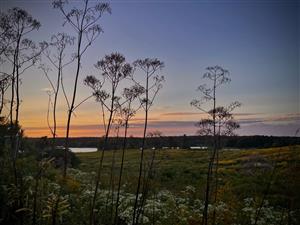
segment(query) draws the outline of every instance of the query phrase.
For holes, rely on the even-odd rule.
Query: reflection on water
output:
[[[97,148],[72,148],[71,146],[70,150],[75,153],[84,152],[96,152],[97,150]]]

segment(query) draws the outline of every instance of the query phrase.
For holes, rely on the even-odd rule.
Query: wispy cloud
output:
[[[256,116],[264,114],[265,113],[233,113],[234,116]]]
[[[256,118],[247,118],[239,119],[239,121],[241,124],[245,124],[262,123],[287,123],[296,122],[300,121],[300,113],[287,113],[289,114],[274,115],[262,117]]]
[[[190,121],[155,121],[151,122],[151,120],[148,125],[148,127],[152,128],[154,127],[158,128],[165,127],[176,127],[189,126],[193,126],[194,124],[194,122]],[[73,125],[72,124],[71,129],[78,130],[89,130],[102,129],[104,128],[103,125],[95,124],[91,124],[87,125]],[[144,124],[142,123],[130,123],[129,126],[132,127],[139,128],[143,128]],[[26,129],[31,130],[42,130],[47,129],[49,128],[45,126],[43,127],[26,127]],[[57,129],[65,129],[65,126],[57,126]]]
[[[161,116],[183,116],[198,115],[204,115],[204,113],[196,112],[172,112],[168,113],[162,113]]]
[[[53,91],[53,89],[49,87],[44,87],[46,88],[39,89],[44,92],[49,92]]]

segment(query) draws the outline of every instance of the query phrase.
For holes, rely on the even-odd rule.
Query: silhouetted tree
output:
[[[6,103],[5,97],[5,93],[6,91],[9,87],[10,83],[10,77],[8,77],[10,76],[0,75],[0,116],[2,115],[3,109]]]
[[[154,150],[155,152],[156,148],[161,148],[163,145],[163,136],[164,138],[163,132],[162,132],[158,130],[155,130],[148,132],[147,135],[149,143],[147,143],[147,146],[152,148],[153,152]]]
[[[162,137],[163,135],[163,133],[162,132],[158,130],[153,130],[155,131],[148,132],[147,136],[151,138],[152,137]]]
[[[6,61],[5,52],[10,45],[13,39],[12,32],[11,23],[10,23],[8,14],[1,12],[0,13],[0,65],[4,64]],[[2,111],[5,103],[5,93],[8,88],[10,84],[10,73],[6,73],[5,71],[0,71],[0,116],[2,115]]]
[[[19,114],[21,101],[20,96],[21,75],[30,68],[35,65],[41,53],[41,52],[48,46],[42,43],[37,45],[27,37],[30,33],[39,29],[40,23],[35,19],[26,11],[20,8],[14,7],[1,15],[1,42],[0,46],[1,64],[5,65],[1,68],[10,70],[8,71],[1,71],[1,76],[5,76],[3,80],[9,79],[9,82],[11,89],[9,114],[10,122],[10,140],[11,144],[10,149],[11,153],[12,169],[14,172],[15,185],[18,189],[18,194],[19,198],[16,207],[23,208],[24,203],[23,168],[18,168],[16,163],[20,150],[20,141],[23,135],[23,133],[19,125]],[[20,224],[23,224],[23,211],[19,215]],[[2,95],[2,104],[4,101],[4,92]],[[4,91],[6,89],[5,85],[1,85]],[[15,111],[15,116],[13,112],[13,111]]]
[[[2,12],[0,12],[0,62],[3,62],[4,58],[4,53],[6,50],[14,40],[12,25],[10,22],[10,18],[9,14]]]
[[[101,33],[102,29],[98,23],[98,22],[105,12],[111,13],[111,9],[108,3],[98,3],[92,6],[89,5],[89,0],[82,0],[83,4],[82,8],[73,7],[72,9],[68,10],[66,5],[69,2],[65,0],[53,0],[53,7],[60,10],[66,20],[63,24],[67,23],[73,28],[74,32],[77,37],[76,56],[76,69],[72,97],[70,102],[70,106],[68,112],[66,132],[65,152],[64,167],[63,175],[66,176],[67,170],[67,153],[69,146],[69,133],[72,115],[76,107],[75,103],[77,91],[78,79],[80,73],[82,58],[86,51]]]
[[[141,153],[139,165],[139,174],[134,206],[133,212],[133,216],[132,225],[137,224],[139,219],[139,213],[137,213],[137,209],[144,206],[138,203],[139,199],[138,198],[140,191],[141,182],[143,169],[144,159],[144,152],[146,136],[147,132],[148,118],[149,111],[154,102],[155,98],[162,87],[162,82],[164,81],[164,77],[157,74],[157,72],[161,70],[164,66],[164,63],[157,59],[145,58],[147,59],[137,60],[134,63],[135,68],[139,69],[143,72],[145,77],[143,83],[146,83],[143,85],[136,81],[140,86],[144,87],[145,92],[140,98],[142,108],[145,113],[145,119],[144,126],[142,143],[141,148]],[[142,203],[143,201],[139,202]]]
[[[3,154],[5,143],[6,138],[9,132],[9,124],[7,118],[0,116],[0,156],[4,155]]]
[[[6,44],[8,44],[3,51],[3,53],[5,56],[6,63],[11,64],[12,72],[7,72],[4,74],[10,75],[11,82],[11,86],[10,117],[10,121],[12,125],[14,120],[17,125],[19,122],[20,92],[20,77],[25,71],[31,67],[36,63],[39,56],[46,46],[43,44],[37,45],[31,40],[25,37],[31,32],[39,29],[40,23],[35,19],[26,11],[22,9],[15,7],[16,8],[9,9],[6,15],[8,19],[7,20],[8,25],[7,25],[10,29],[9,36]],[[13,118],[13,108],[15,105],[15,118]]]

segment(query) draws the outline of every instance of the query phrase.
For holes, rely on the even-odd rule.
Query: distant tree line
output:
[[[269,136],[256,135],[254,136],[227,136],[222,137],[222,147],[225,148],[259,148],[280,147],[290,145],[300,145],[300,137],[291,137]],[[161,148],[166,147],[170,148],[174,147],[174,148],[178,147],[182,149],[187,149],[193,146],[205,146],[210,147],[212,144],[212,136],[191,136],[183,135],[181,136],[172,136],[150,137],[146,137],[146,148]],[[104,138],[94,137],[78,137],[74,138],[70,138],[70,147],[82,147],[101,148],[104,142]],[[111,137],[108,149],[122,149],[123,138]],[[127,142],[128,148],[137,149],[141,144],[142,138],[138,137],[128,137]],[[47,145],[51,142],[51,138],[42,137],[44,138],[28,138],[29,141],[35,143],[35,145]],[[63,146],[64,142],[64,138],[56,138],[57,145]]]

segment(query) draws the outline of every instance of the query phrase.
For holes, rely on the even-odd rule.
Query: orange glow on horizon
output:
[[[176,136],[186,134],[190,135],[195,134],[196,130],[196,128],[192,126],[187,128],[182,129],[181,127],[168,127],[156,129],[151,127],[148,127],[148,132],[152,131],[157,130],[161,131],[165,136]],[[104,135],[104,133],[103,129],[100,129],[92,128],[90,129],[71,129],[70,132],[70,137],[100,137]],[[26,129],[25,127],[25,135],[29,137],[44,137],[42,136],[52,137],[50,130],[46,128],[34,129]],[[141,137],[143,133],[143,128],[141,127],[131,127],[129,128],[128,129],[128,136]],[[58,138],[65,137],[65,129],[59,129],[57,130],[57,134]],[[113,129],[111,129],[110,136],[116,136],[116,131]],[[124,129],[120,129],[119,134],[120,137],[122,137],[124,132]]]
[[[193,125],[189,127],[174,127],[174,125],[171,127],[164,127],[160,125],[160,123],[178,121],[176,122],[185,121],[196,121],[203,117],[203,113],[188,113],[190,112],[172,113],[154,109],[150,112],[150,116],[148,120],[149,125],[148,132],[155,130],[160,130],[165,135],[182,135],[185,133],[191,134],[195,134],[196,129]],[[72,119],[72,123],[70,131],[70,137],[100,137],[104,135],[103,124],[98,112],[96,117],[95,113],[89,112],[80,113],[79,111],[78,115]],[[25,132],[25,135],[29,137],[40,137],[45,136],[52,137],[50,130],[47,126],[46,119],[44,115],[40,120],[42,122],[37,122],[38,118],[33,115],[29,115],[21,121],[22,126]],[[142,136],[143,131],[144,117],[143,112],[140,111],[130,122],[131,125],[128,131],[129,135],[136,136]],[[65,127],[66,125],[65,118],[61,113],[58,118],[57,131],[57,137],[65,137]],[[115,136],[114,128],[112,128],[110,133],[111,136]],[[120,136],[123,136],[123,129],[120,129]],[[152,127],[151,124],[155,124]]]

